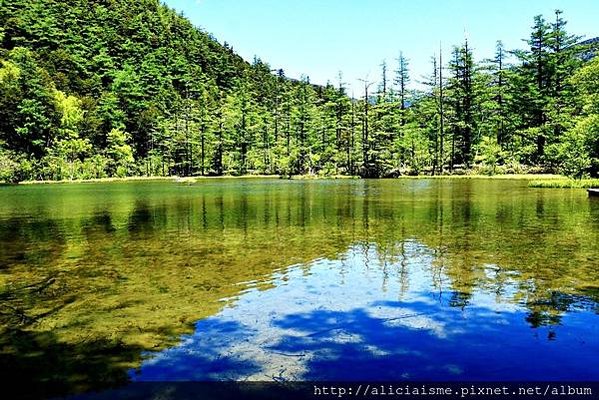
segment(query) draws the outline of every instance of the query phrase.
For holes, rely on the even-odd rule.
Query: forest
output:
[[[415,175],[529,173],[559,173],[578,178],[599,176],[599,74],[598,39],[586,40],[568,31],[564,13],[558,9],[552,16],[534,16],[525,49],[508,49],[498,40],[494,58],[479,61],[467,39],[454,47],[452,53],[431,55],[430,69],[421,90],[411,89],[422,73],[410,71],[409,56],[397,49],[398,59],[380,64],[378,78],[361,82],[363,91],[352,96],[341,73],[324,86],[312,84],[306,75],[294,80],[257,57],[250,63],[238,56],[231,45],[219,41],[158,0],[14,0],[0,2],[0,181],[63,180],[137,176],[302,175],[346,175],[370,178]]]

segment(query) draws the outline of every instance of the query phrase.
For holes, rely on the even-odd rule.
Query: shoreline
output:
[[[280,175],[246,175],[240,176],[225,175],[221,176],[202,176],[192,177],[166,176],[138,176],[119,178],[114,177],[110,178],[74,179],[76,180],[45,180],[23,181],[13,184],[0,182],[0,184],[11,185],[38,185],[61,184],[103,183],[115,183],[124,182],[147,181],[162,181],[185,182],[193,182],[206,179],[280,179]]]
[[[192,183],[207,180],[230,179],[275,179],[298,180],[337,180],[360,179],[369,179],[350,175],[332,175],[328,176],[308,175],[294,175],[290,176],[278,175],[224,175],[220,176],[193,176],[189,177],[169,176],[136,176],[120,178],[115,177],[109,178],[98,178],[74,180],[44,180],[22,181],[14,184],[2,182],[0,184],[5,185],[38,185],[61,184],[107,183],[131,182],[144,181],[170,181],[178,183]],[[542,182],[555,182],[559,181],[568,182],[579,182],[570,178],[561,175],[549,174],[509,174],[487,175],[474,174],[470,175],[429,175],[401,176],[394,178],[370,178],[373,179],[396,180],[447,179],[480,179],[503,180],[531,180],[535,183]],[[550,187],[548,185],[537,187]]]

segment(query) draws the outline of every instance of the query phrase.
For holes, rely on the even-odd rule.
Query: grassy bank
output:
[[[551,174],[506,174],[488,175],[473,174],[469,175],[439,175],[431,176],[427,175],[407,176],[402,176],[395,179],[480,179],[503,180],[540,180],[549,181],[566,179],[564,176]]]
[[[533,180],[529,182],[528,186],[535,188],[588,188],[599,187],[599,179],[583,179],[579,180],[567,178],[560,179],[547,179]]]

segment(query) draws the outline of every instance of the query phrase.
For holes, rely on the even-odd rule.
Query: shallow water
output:
[[[599,347],[599,201],[588,198],[583,190],[529,189],[524,181],[483,180],[380,180],[302,181],[222,179],[202,181],[193,185],[160,182],[0,187],[0,257],[2,344],[1,366],[4,376],[28,380],[32,391],[43,389],[50,393],[75,393],[133,381],[178,380],[339,380],[362,379],[399,380],[597,380]]]

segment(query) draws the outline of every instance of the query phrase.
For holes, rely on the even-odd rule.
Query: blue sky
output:
[[[440,41],[446,58],[453,46],[462,42],[467,34],[477,60],[492,57],[496,40],[502,40],[508,49],[521,48],[526,44],[521,40],[528,38],[534,15],[541,14],[552,21],[555,8],[562,9],[570,32],[590,38],[599,36],[599,0],[497,0],[493,1],[455,0],[172,0],[165,0],[166,4],[180,11],[196,25],[215,36],[221,43],[226,41],[243,57],[250,62],[255,54],[274,68],[283,68],[288,76],[298,78],[303,74],[308,75],[312,82],[323,84],[330,80],[336,83],[339,70],[343,72],[345,82],[358,92],[360,85],[357,79],[367,77],[371,80],[380,81],[380,64],[386,58],[389,71],[395,70],[396,59],[400,50],[409,58],[413,87],[431,70],[430,58],[439,52]]]

